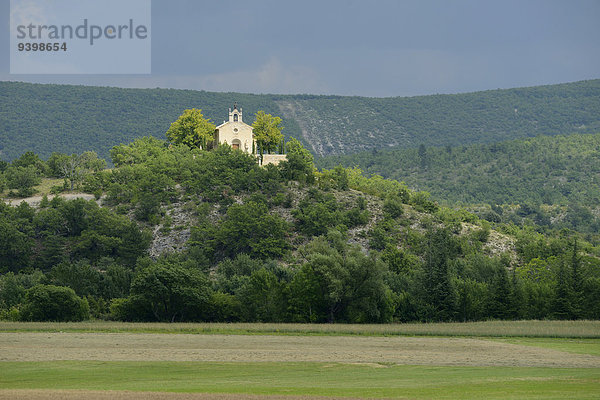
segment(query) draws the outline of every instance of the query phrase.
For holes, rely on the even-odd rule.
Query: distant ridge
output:
[[[242,106],[249,122],[257,110],[283,116],[284,134],[298,138],[316,155],[346,154],[389,147],[410,148],[424,144],[428,146],[453,146],[477,143],[491,143],[531,136],[600,132],[600,79],[554,85],[478,92],[462,94],[380,98],[306,95],[261,95],[166,89],[134,89],[11,82],[0,82],[0,159],[9,161],[26,151],[33,151],[46,158],[54,151],[69,153],[95,150],[103,157],[108,158],[108,150],[116,144],[128,142],[137,137],[149,135],[162,138],[171,123],[187,108],[201,108],[206,116],[219,124],[227,115],[227,109],[236,101]]]

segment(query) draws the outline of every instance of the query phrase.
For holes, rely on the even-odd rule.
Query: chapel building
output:
[[[229,144],[233,149],[237,149],[249,154],[255,154],[258,158],[256,143],[254,138],[252,126],[243,122],[242,108],[238,108],[237,103],[234,103],[233,109],[229,108],[229,120],[224,122],[215,128],[215,144]],[[286,154],[263,154],[260,160],[260,165],[277,164],[286,159]]]
[[[215,144],[228,144],[234,149],[238,149],[250,154],[255,152],[256,147],[253,135],[253,127],[243,122],[243,118],[242,109],[237,107],[237,103],[235,103],[233,109],[229,108],[229,120],[216,127],[215,132]]]

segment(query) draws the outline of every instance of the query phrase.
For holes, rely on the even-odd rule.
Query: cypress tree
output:
[[[571,264],[571,304],[572,318],[577,319],[582,318],[583,311],[582,306],[584,293],[583,288],[583,281],[580,268],[580,259],[578,255],[578,245],[577,238],[574,238],[572,247]]]
[[[522,319],[524,316],[525,298],[523,288],[521,283],[518,279],[514,269],[513,270],[511,276],[510,295],[509,299],[508,312],[508,316],[513,319]]]
[[[440,229],[433,232],[429,232],[426,254],[426,269],[425,296],[432,309],[433,315],[429,316],[433,319],[440,321],[447,321],[453,319],[456,311],[456,298],[454,288],[451,282],[448,262],[450,258],[454,256],[456,251],[456,246],[452,238],[448,229]]]
[[[489,307],[489,316],[495,318],[502,319],[506,319],[511,316],[509,311],[510,305],[510,286],[506,270],[503,266],[502,269],[497,272],[491,286],[491,297]]]
[[[572,315],[571,302],[571,297],[572,297],[570,280],[565,266],[563,262],[561,262],[559,272],[557,278],[557,284],[555,297],[553,303],[553,308],[552,317],[558,319],[570,319]]]

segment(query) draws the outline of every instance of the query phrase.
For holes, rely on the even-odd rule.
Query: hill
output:
[[[495,206],[505,205],[503,214],[514,213],[533,218],[541,225],[553,225],[560,228],[565,227],[583,232],[600,232],[600,134],[575,134],[571,135],[544,136],[495,143],[456,147],[422,147],[418,149],[403,149],[397,148],[381,151],[363,152],[351,155],[325,157],[317,160],[317,164],[324,169],[338,165],[358,167],[369,174],[378,174],[386,178],[404,181],[412,189],[429,191],[436,200],[448,205],[461,205],[487,204]]]
[[[165,89],[128,89],[63,85],[47,85],[0,81],[0,159],[10,161],[26,151],[34,151],[45,159],[53,152],[80,152],[93,150],[106,159],[110,147],[147,135],[162,138],[171,123],[187,108],[202,108],[205,115],[218,123],[226,116],[226,110],[236,101],[243,107],[245,120],[251,122],[256,111],[260,110],[283,117],[284,134],[298,138],[314,155],[348,154],[373,149],[418,147],[421,143],[427,146],[451,146],[496,142],[545,134],[588,133],[600,131],[600,79],[564,84],[450,95],[381,98],[299,95],[260,95]]]
[[[402,183],[376,176],[367,178],[356,170],[340,168],[316,173],[311,154],[296,141],[290,141],[286,161],[261,168],[253,156],[224,145],[208,152],[147,137],[110,150],[116,168],[87,172],[81,187],[97,200],[45,198],[34,208],[24,202],[15,207],[0,202],[0,319],[43,320],[81,320],[89,317],[153,321],[343,322],[438,321],[496,319],[598,318],[600,314],[600,249],[575,232],[540,234],[534,224],[521,227],[511,223],[487,221],[465,210],[441,207],[424,193],[411,191]],[[44,162],[30,156],[31,166],[10,165],[12,172],[38,168],[45,172]]]
[[[323,168],[331,168],[338,164],[360,168],[368,174],[378,174],[386,178],[403,181],[412,189],[429,191],[435,198],[447,204],[471,204],[475,203],[502,204],[534,203],[541,204],[564,204],[575,202],[594,206],[600,204],[600,134],[544,136],[494,143],[455,147],[425,147],[409,149],[396,148],[379,151],[363,152],[350,155],[324,157],[317,160],[317,165]]]

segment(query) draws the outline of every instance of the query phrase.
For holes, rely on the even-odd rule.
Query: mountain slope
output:
[[[452,204],[461,203],[515,204],[531,203],[560,204],[575,203],[597,207],[600,201],[600,134],[572,134],[574,135],[542,136],[490,144],[478,144],[465,147],[422,147],[418,149],[393,149],[376,152],[364,152],[352,155],[324,157],[316,161],[320,167],[331,168],[339,164],[346,166],[356,166],[371,174],[379,174],[387,178],[405,181],[409,187],[428,191],[436,198]]]
[[[260,110],[283,117],[284,134],[299,138],[315,155],[348,154],[364,150],[388,148],[392,146],[407,148],[424,144],[430,146],[490,143],[542,134],[553,135],[567,132],[588,133],[600,131],[600,79],[556,85],[478,92],[466,94],[381,98],[299,95],[260,95],[165,89],[128,89],[63,85],[47,85],[0,81],[0,159],[11,160],[29,149],[47,158],[53,151],[67,152],[95,150],[104,158],[112,146],[146,135],[162,138],[169,125],[187,108],[201,108],[206,116],[218,123],[227,116],[227,109],[236,101],[243,107],[245,121],[251,123],[255,112]]]

